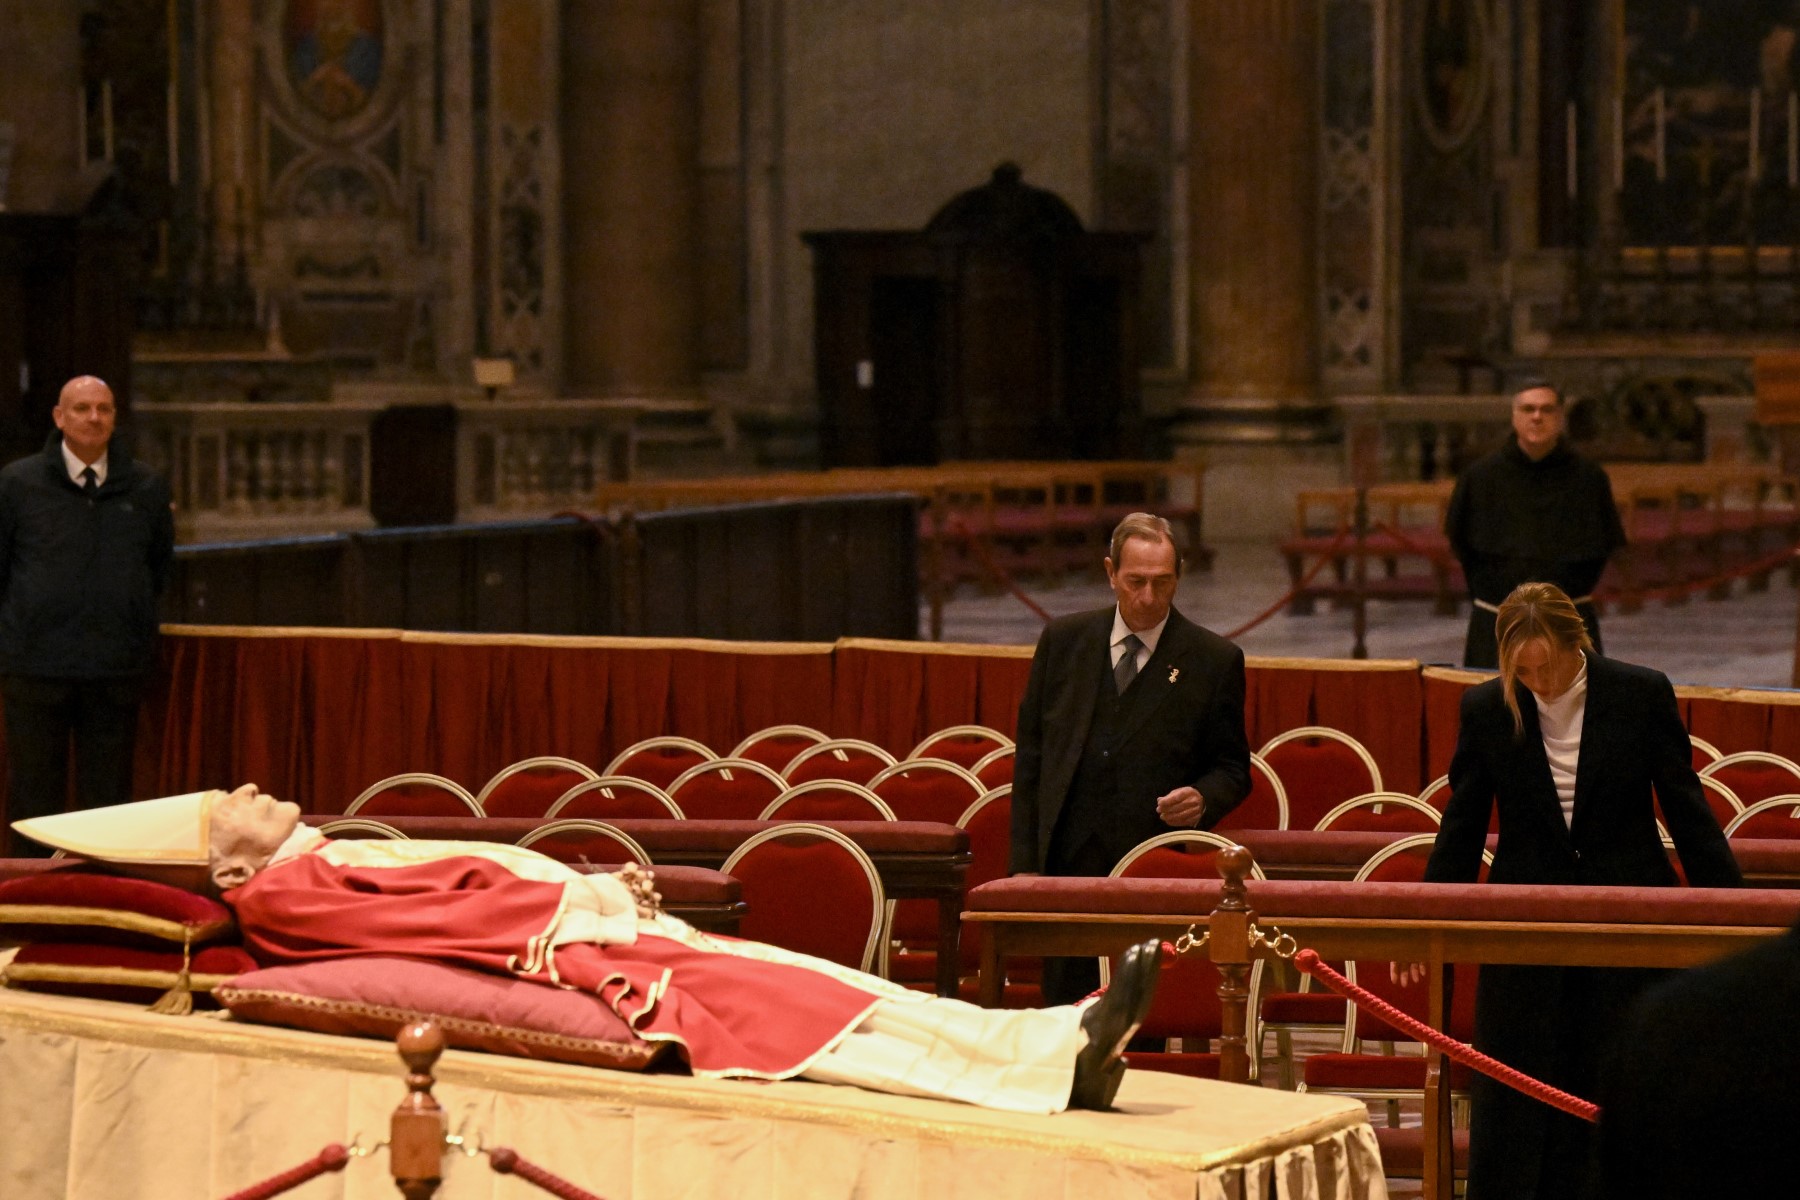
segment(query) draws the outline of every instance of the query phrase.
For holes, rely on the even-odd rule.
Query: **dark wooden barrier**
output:
[[[1171,940],[1190,929],[1210,934],[1205,950],[1222,975],[1220,998],[1228,1005],[1221,1042],[1221,1079],[1247,1082],[1244,995],[1237,983],[1254,959],[1291,954],[1293,946],[1276,947],[1281,933],[1324,958],[1426,963],[1431,1026],[1444,1029],[1450,966],[1457,962],[1638,967],[1686,967],[1706,962],[1781,933],[1800,915],[1800,894],[1792,890],[1517,886],[1513,885],[1247,880],[1251,856],[1239,847],[1218,856],[1226,880],[1011,877],[971,889],[965,918],[982,930],[981,1003],[999,1006],[1003,961],[1016,956],[1113,954],[1148,937]],[[1451,1192],[1450,1101],[1445,1056],[1434,1049],[1429,1055],[1424,1111],[1424,1193],[1428,1200],[1449,1200]]]
[[[180,547],[162,612],[168,623],[261,626],[396,628],[421,631],[585,635],[648,635],[753,640],[830,640],[847,636],[916,638],[918,613],[916,501],[906,496],[836,496],[649,514],[599,522],[573,517],[524,522],[387,529],[332,536]]]

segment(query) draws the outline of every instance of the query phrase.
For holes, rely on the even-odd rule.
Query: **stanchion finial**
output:
[[[407,1200],[431,1200],[441,1181],[441,1164],[446,1145],[447,1125],[444,1111],[431,1092],[435,1082],[432,1069],[445,1047],[444,1035],[429,1021],[406,1025],[395,1039],[399,1055],[408,1067],[408,1093],[393,1114],[390,1127],[390,1165],[396,1185]]]

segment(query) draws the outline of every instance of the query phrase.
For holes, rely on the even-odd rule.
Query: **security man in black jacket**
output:
[[[9,821],[59,811],[65,807],[72,744],[79,806],[96,807],[129,801],[136,722],[143,682],[154,662],[159,600],[173,555],[173,524],[169,486],[113,440],[116,412],[112,390],[99,378],[81,375],[64,385],[52,414],[56,425],[41,454],[13,462],[0,471],[0,676],[10,773],[6,816]],[[13,854],[32,853],[31,844],[18,839]]]

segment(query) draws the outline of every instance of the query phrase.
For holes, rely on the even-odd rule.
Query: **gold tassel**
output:
[[[184,932],[182,965],[175,984],[150,1006],[149,1012],[177,1016],[189,1015],[193,1009],[190,969],[191,961],[191,932]]]

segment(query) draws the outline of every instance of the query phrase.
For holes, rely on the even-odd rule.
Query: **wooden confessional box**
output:
[[[75,375],[92,373],[112,386],[122,425],[129,414],[137,248],[134,229],[116,222],[79,215],[0,213],[0,463],[40,451],[52,423],[51,414],[63,384]]]
[[[957,460],[1102,459],[1139,457],[1145,451],[1139,380],[1140,255],[1148,234],[1086,232],[1070,206],[1050,192],[1023,184],[1016,168],[1003,164],[988,184],[956,196],[920,231],[820,231],[803,235],[815,256],[815,340],[821,455],[824,466],[928,465]]]

